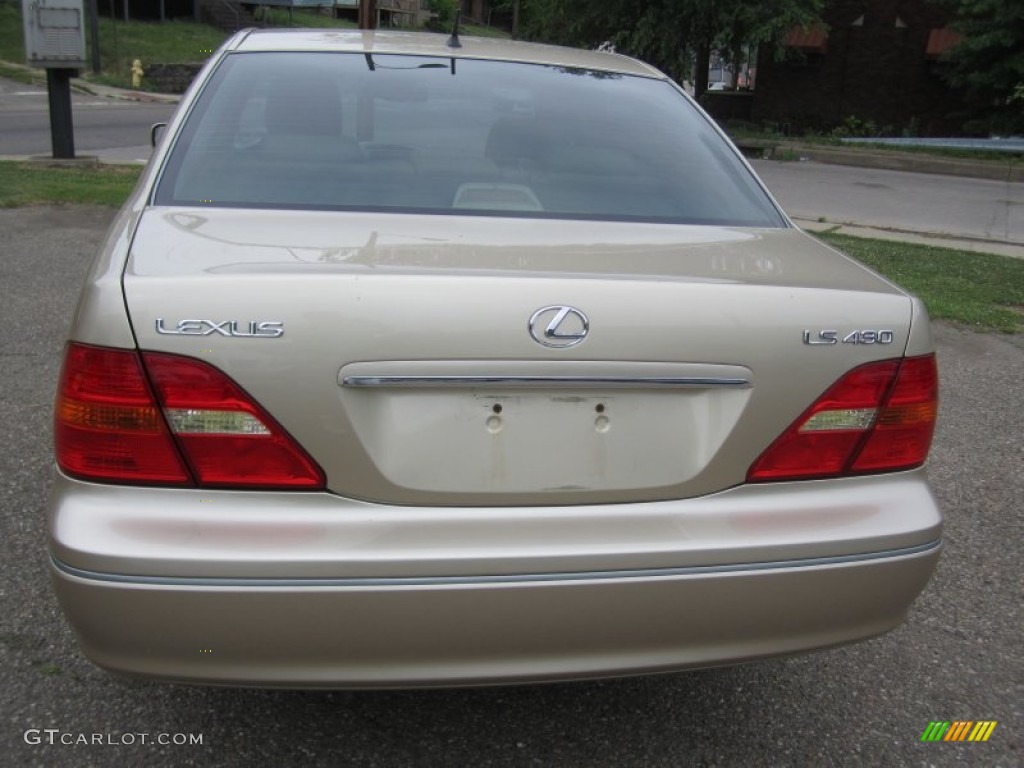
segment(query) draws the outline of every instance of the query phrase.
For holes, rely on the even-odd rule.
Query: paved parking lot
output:
[[[50,470],[50,409],[63,335],[84,270],[113,212],[72,207],[0,211],[0,430],[7,448],[0,455],[0,652],[3,661],[1,764],[24,766],[234,766],[690,766],[1017,766],[1024,763],[1024,643],[1021,639],[1024,582],[1020,575],[1024,477],[1024,338],[978,335],[944,326],[936,328],[943,385],[940,429],[930,471],[947,518],[945,550],[936,577],[912,610],[908,624],[888,635],[860,645],[741,667],[621,681],[454,691],[352,693],[220,690],[121,681],[98,670],[82,658],[52,596],[46,570],[42,513]],[[920,736],[931,720],[995,720],[999,723],[985,744],[920,743]],[[199,736],[202,744],[173,744]]]

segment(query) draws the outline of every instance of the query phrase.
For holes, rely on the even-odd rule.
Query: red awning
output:
[[[930,30],[929,38],[926,49],[926,58],[931,59],[938,59],[962,41],[963,35],[957,31],[947,28],[935,28]]]
[[[784,42],[785,46],[799,49],[808,52],[825,53],[828,35],[825,25],[813,24],[807,27],[794,27],[787,32]]]

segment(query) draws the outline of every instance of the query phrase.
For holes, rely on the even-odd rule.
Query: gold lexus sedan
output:
[[[937,375],[927,316],[919,300],[794,227],[728,140],[680,88],[652,67],[620,55],[442,35],[291,30],[240,32],[215,53],[187,94],[90,270],[72,326],[54,408],[57,476],[49,507],[50,552],[57,596],[89,659],[128,675],[220,685],[311,687],[449,686],[632,675],[742,662],[860,640],[897,627],[931,575],[940,551],[941,517],[923,472],[937,413]]]

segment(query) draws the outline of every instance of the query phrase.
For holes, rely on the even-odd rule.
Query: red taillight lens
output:
[[[109,349],[73,344],[68,346],[58,394],[55,421],[56,453],[59,466],[68,474],[96,481],[251,489],[262,488],[323,489],[324,474],[311,458],[264,410],[222,372],[204,362],[180,356]]]
[[[767,449],[748,471],[748,482],[825,478],[853,474],[883,472],[912,468],[923,464],[929,451],[937,414],[938,378],[934,354],[922,357],[877,362],[854,369],[830,388]]]
[[[202,361],[168,354],[145,352],[142,356],[171,429],[200,486],[209,487],[272,488],[322,488],[324,484],[323,472],[276,421],[221,371]]]
[[[895,386],[880,413],[870,436],[850,467],[853,472],[889,471],[917,466],[924,462],[929,451],[937,417],[938,395],[938,375],[934,356],[907,359],[902,363]]]
[[[192,480],[177,451],[142,370],[138,356],[134,352],[70,344],[66,351],[55,407],[55,451],[58,464],[67,473],[81,478],[126,483],[154,483],[168,485],[192,485]]]

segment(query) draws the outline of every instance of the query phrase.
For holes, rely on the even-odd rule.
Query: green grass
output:
[[[506,31],[500,28],[463,22],[460,26],[460,35],[493,38],[510,39],[511,35]]]
[[[92,204],[114,207],[120,206],[132,190],[142,169],[135,166],[102,166],[98,168],[55,168],[26,163],[0,161],[0,207],[8,208],[38,204],[69,203]]]
[[[261,15],[257,15],[257,24],[273,27],[331,28],[347,28],[352,29],[357,27],[356,23],[347,19],[338,19],[329,14],[310,11],[294,10],[290,19],[287,9],[264,6],[261,11]]]
[[[214,27],[189,21],[175,20],[164,22],[127,22],[101,17],[99,21],[99,33],[101,60],[104,69],[130,62],[137,57],[144,62],[174,63],[204,61],[226,39],[227,33]]]
[[[134,59],[141,59],[144,68],[151,63],[203,62],[226,38],[227,33],[208,25],[174,19],[165,23],[115,20],[100,16],[99,21],[99,44],[102,75],[93,75],[88,67],[81,72],[84,78],[105,84],[128,88],[131,82],[131,66]],[[25,64],[24,37],[20,6],[5,0],[0,3],[0,60],[21,64]],[[91,42],[87,36],[87,61],[91,61]],[[15,68],[5,67],[0,74],[6,77]],[[26,83],[26,75],[20,74],[13,78]]]
[[[25,63],[24,41],[24,32],[21,17],[20,4],[5,1],[0,3],[0,59],[20,63]]]
[[[22,67],[14,66],[4,61],[0,61],[0,77],[30,85],[46,86],[46,78],[45,71],[40,69],[29,69]]]
[[[1024,331],[1024,259],[962,251],[954,249],[862,238],[832,233],[819,233],[819,237],[871,267],[921,298],[933,318],[949,320],[980,331],[995,331],[1013,333]]]
[[[187,21],[169,21],[162,23],[117,21],[107,18],[99,18],[99,43],[102,74],[96,76],[88,69],[82,71],[85,79],[113,86],[130,87],[132,62],[139,58],[144,70],[152,63],[170,63],[203,62],[226,38],[226,33],[211,26]]]

